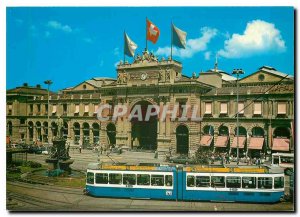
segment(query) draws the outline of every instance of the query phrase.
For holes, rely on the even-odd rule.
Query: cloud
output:
[[[204,56],[205,60],[210,60],[211,53],[212,52],[208,51],[204,53]]]
[[[246,29],[242,35],[236,33],[231,36],[231,38],[227,39],[224,43],[224,48],[217,53],[222,56],[228,58],[238,58],[249,57],[258,54],[262,54],[272,52],[278,53],[283,52],[286,50],[285,42],[282,38],[280,31],[276,29],[274,24],[270,23],[260,20],[254,20],[247,23]]]
[[[202,51],[206,50],[208,44],[211,40],[213,38],[217,35],[217,29],[207,27],[203,27],[202,29],[201,27],[201,36],[198,38],[193,39],[189,39],[187,40],[186,49],[179,49],[175,47],[173,47],[173,56],[178,56],[184,58],[189,58],[193,56],[195,54]],[[169,56],[171,51],[170,47],[167,46],[162,48],[161,47],[156,51],[156,55],[160,55]]]
[[[99,67],[103,67],[104,63],[104,61],[102,59],[99,64]]]
[[[45,37],[48,37],[46,38],[50,37],[50,32],[49,31],[45,31]]]
[[[73,30],[70,26],[66,25],[64,25],[56,21],[49,21],[47,24],[48,27],[58,30],[60,30],[67,33],[71,33]]]
[[[20,19],[16,18],[18,19],[15,19],[15,22],[20,25],[22,25],[24,22],[24,20]]]

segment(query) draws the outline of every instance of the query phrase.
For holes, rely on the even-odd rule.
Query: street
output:
[[[84,195],[81,189],[72,189],[43,185],[34,185],[25,183],[13,182],[7,182],[7,209],[14,211],[269,211],[293,211],[293,203],[259,204],[233,203],[192,202],[172,201],[148,200],[117,199],[113,198],[96,198]]]

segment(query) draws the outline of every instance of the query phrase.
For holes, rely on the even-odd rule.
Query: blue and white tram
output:
[[[280,201],[284,194],[284,174],[269,173],[261,169],[244,170],[239,168],[234,169],[226,168],[211,168],[183,167],[165,166],[161,167],[147,166],[102,166],[98,168],[87,169],[87,173],[86,192],[90,195],[99,197],[140,198],[168,200],[199,201],[223,201],[242,202],[265,203],[272,203]]]
[[[133,198],[156,199],[163,199],[174,200],[177,198],[176,191],[174,187],[178,185],[174,176],[176,173],[176,168],[174,167],[131,166],[102,166],[102,169],[88,169],[87,172],[86,191],[89,195],[101,197],[116,197]]]

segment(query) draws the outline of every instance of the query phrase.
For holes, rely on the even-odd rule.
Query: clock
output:
[[[145,73],[145,72],[141,74],[141,80],[146,80],[148,76],[147,73]]]

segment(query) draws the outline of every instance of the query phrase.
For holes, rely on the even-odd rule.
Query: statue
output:
[[[63,138],[63,134],[64,126],[63,127],[64,122],[63,124],[63,119],[60,117],[62,116],[60,116],[57,121],[58,131],[58,138]]]

